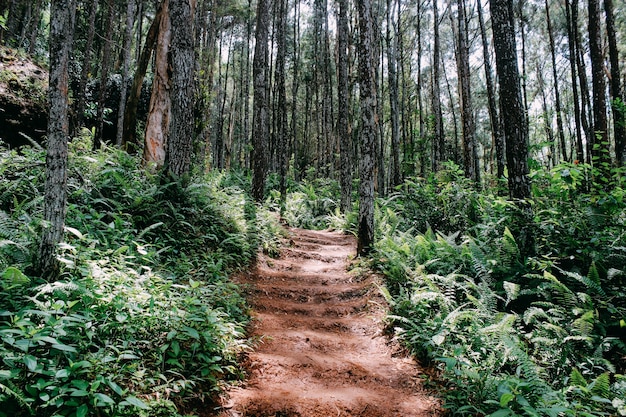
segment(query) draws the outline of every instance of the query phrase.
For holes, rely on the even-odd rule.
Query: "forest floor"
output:
[[[289,229],[289,244],[283,247],[277,259],[261,256],[255,268],[238,279],[246,289],[253,312],[251,336],[258,341],[256,348],[248,354],[245,362],[249,378],[240,386],[231,388],[223,400],[221,417],[320,417],[343,416],[381,417],[438,416],[442,414],[439,400],[422,387],[423,370],[407,355],[399,345],[384,334],[385,303],[376,284],[377,278],[372,274],[356,275],[347,271],[350,258],[354,256],[356,243],[354,237],[336,232]]]

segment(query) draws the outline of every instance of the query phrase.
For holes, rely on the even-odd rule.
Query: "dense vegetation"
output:
[[[214,173],[195,176],[186,184],[166,182],[138,167],[139,159],[117,150],[105,149],[92,153],[87,139],[73,141],[70,155],[69,206],[64,238],[59,255],[63,265],[62,275],[56,282],[46,282],[30,272],[42,224],[43,151],[24,148],[20,153],[0,149],[0,278],[0,416],[47,416],[128,415],[173,416],[178,408],[187,409],[204,401],[207,408],[224,381],[241,376],[236,357],[245,348],[244,329],[248,319],[246,306],[238,288],[228,280],[228,273],[249,263],[261,244],[269,251],[277,249],[278,227],[270,213],[251,204],[244,189],[250,188],[240,176]]]
[[[20,49],[19,53],[2,49],[0,63],[0,138],[15,150],[0,151],[0,416],[174,415],[215,394],[224,381],[238,376],[237,355],[245,346],[246,305],[227,274],[253,259],[258,247],[275,254],[279,230],[268,210],[278,211],[289,224],[310,227],[342,227],[358,234],[358,252],[386,277],[384,292],[391,306],[390,325],[412,353],[437,367],[447,408],[454,414],[503,416],[524,415],[626,415],[626,290],[626,247],[624,185],[626,178],[626,121],[623,62],[626,27],[622,5],[608,0],[550,2],[519,0],[336,1],[92,0],[0,0],[0,45]],[[44,66],[16,78],[12,66],[25,67],[26,57],[37,57]],[[48,78],[47,106],[42,110],[43,78]],[[45,139],[47,156],[38,147]]]
[[[377,235],[373,266],[385,275],[385,294],[391,307],[389,324],[411,352],[440,371],[432,387],[444,391],[445,407],[454,415],[529,416],[581,416],[626,415],[626,262],[625,207],[622,170],[615,172],[607,189],[605,181],[599,186],[590,167],[582,164],[562,164],[549,171],[538,170],[533,173],[533,217],[531,225],[521,224],[518,206],[497,194],[497,188],[478,191],[455,165],[450,165],[436,176],[406,181],[393,195],[377,200]],[[328,212],[324,216],[319,207],[331,209],[338,204],[337,185],[318,182],[314,185],[302,185],[287,200],[292,210],[290,220],[305,226],[340,225],[339,217]],[[524,251],[519,243],[521,231],[532,232],[535,241],[533,251]],[[353,220],[345,226],[354,231]]]

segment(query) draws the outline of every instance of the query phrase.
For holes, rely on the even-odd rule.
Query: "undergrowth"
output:
[[[609,191],[586,190],[582,181],[570,181],[571,169],[586,169],[565,164],[551,171],[535,173],[532,224],[522,224],[523,216],[516,205],[487,191],[479,192],[454,169],[435,179],[407,181],[392,197],[378,201],[375,265],[386,277],[385,295],[392,309],[389,321],[401,339],[415,355],[439,368],[446,408],[453,415],[528,416],[583,416],[626,415],[626,368],[626,320],[624,204],[618,176]],[[534,233],[535,245],[530,256],[519,246],[519,234],[529,230]]]
[[[46,282],[32,274],[42,224],[43,152],[25,148],[19,153],[0,148],[0,264],[0,404],[0,416],[175,416],[190,403],[206,402],[208,406],[226,380],[241,377],[236,355],[247,348],[243,331],[249,319],[246,305],[237,287],[228,278],[229,273],[250,263],[259,247],[269,252],[277,252],[279,227],[271,214],[250,201],[245,176],[215,173],[194,177],[187,185],[164,181],[140,168],[138,158],[110,148],[92,152],[84,141],[75,140],[71,145],[68,186],[69,192],[65,237],[58,254],[64,269],[58,282]]]

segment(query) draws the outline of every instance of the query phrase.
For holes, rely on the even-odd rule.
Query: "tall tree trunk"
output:
[[[165,29],[169,37],[169,29],[162,26],[163,13],[167,10],[167,1],[163,1],[158,8],[153,21],[148,31],[145,42],[138,61],[136,70],[133,78],[133,82],[125,107],[125,111],[123,125],[123,130],[122,147],[128,151],[135,151],[140,147],[136,136],[137,120],[137,108],[146,72],[152,56],[152,52],[155,48],[157,41],[157,37],[165,34],[160,34],[160,28]],[[155,81],[159,73],[158,68],[155,72]],[[169,23],[169,16],[166,17]],[[157,58],[156,63],[160,62]]]
[[[515,38],[512,4],[511,0],[490,0],[491,13],[494,36],[494,47],[496,55],[496,65],[500,86],[500,98],[501,110],[506,108],[506,116],[503,115],[506,146],[509,191],[513,199],[523,200],[530,197],[530,189],[528,161],[528,152],[527,121],[522,99]]]
[[[457,65],[459,77],[459,97],[461,108],[461,114],[463,138],[463,147],[465,166],[465,172],[466,176],[476,183],[480,183],[480,173],[477,152],[477,148],[474,117],[471,95],[471,88],[467,23],[465,7],[465,0],[457,0],[458,10],[458,48]]]
[[[244,116],[243,135],[245,139],[246,149],[250,143],[250,107],[249,103],[250,87],[250,47],[252,35],[252,20],[249,16],[246,26],[246,53],[245,70],[244,93],[245,102],[244,103]],[[245,160],[244,165],[247,171],[251,166],[250,152],[246,151],[244,156]],[[252,1],[248,0],[248,7],[251,14],[252,8]]]
[[[257,8],[257,18],[255,39],[256,43],[253,64],[253,82],[254,88],[252,145],[253,143],[253,162],[252,197],[259,203],[263,202],[266,175],[267,171],[267,161],[266,148],[269,138],[268,79],[267,81],[268,66],[269,12],[270,8],[269,0],[259,0]]]
[[[528,77],[527,74],[527,70],[526,35],[525,30],[526,26],[526,22],[525,18],[524,9],[525,0],[517,0],[519,19],[520,24],[519,27],[519,34],[521,46],[521,68],[522,72],[521,77],[521,83],[523,102],[523,106],[526,114],[526,118],[528,118],[528,91],[526,82]]]
[[[124,121],[126,101],[127,97],[128,85],[127,81],[130,64],[132,41],[133,40],[132,33],[134,24],[136,9],[136,0],[128,0],[126,16],[126,26],[125,30],[122,69],[122,80],[118,113],[116,140],[116,146],[121,147],[123,143]]]
[[[593,134],[594,141],[592,149],[593,153],[593,165],[600,171],[601,175],[600,180],[607,181],[610,175],[611,160],[609,147],[607,113],[606,92],[606,83],[604,69],[604,55],[602,49],[602,34],[600,25],[601,17],[599,0],[588,0],[589,34],[589,44],[592,74],[593,108]]]
[[[170,14],[172,35],[170,53],[172,75],[171,80],[171,111],[170,134],[167,142],[166,165],[169,173],[176,178],[180,178],[189,174],[191,166],[191,158],[194,135],[194,117],[195,91],[194,86],[195,56],[193,34],[194,6],[195,0],[170,0]]]
[[[557,126],[557,130],[563,161],[569,161],[566,144],[563,124],[562,115],[560,92],[558,78],[554,37],[550,13],[550,9],[548,0],[545,0],[546,17],[550,48],[553,73],[553,78],[555,97],[555,107]]]
[[[100,82],[100,87],[97,110],[96,127],[93,144],[93,149],[98,149],[102,145],[103,139],[105,103],[106,97],[109,71],[111,64],[111,52],[113,37],[113,24],[115,9],[114,4],[114,0],[108,0],[107,5],[108,8],[106,26],[106,35],[104,41],[104,45],[102,58]]]
[[[44,191],[44,220],[47,224],[43,231],[38,255],[37,268],[43,278],[50,279],[57,279],[59,272],[60,266],[56,256],[56,249],[62,239],[65,220],[67,196],[67,174],[69,126],[68,117],[68,77],[69,55],[71,48],[73,33],[75,5],[73,0],[52,0],[51,7],[49,51],[50,55],[49,88],[48,92],[49,104],[49,116],[47,134],[46,181]]]
[[[490,123],[492,131],[492,140],[495,150],[496,175],[498,179],[504,178],[505,152],[504,138],[501,131],[501,126],[500,119],[498,114],[491,62],[487,38],[482,9],[482,0],[477,0],[479,24],[481,33],[481,37],[483,49],[483,55],[486,83]]]
[[[358,239],[357,251],[359,255],[364,255],[372,251],[374,240],[374,169],[376,157],[376,136],[378,119],[377,112],[377,103],[375,57],[373,41],[374,37],[373,28],[373,18],[370,0],[356,0],[358,12],[360,33],[359,52],[359,71],[361,114],[361,146],[359,170],[360,174],[359,197]]]
[[[432,168],[435,173],[441,168],[441,164],[445,161],[445,139],[443,129],[443,116],[441,106],[440,68],[441,64],[440,52],[439,17],[437,0],[433,0],[433,46],[432,69],[432,92],[433,124],[434,133],[433,136],[433,149]]]
[[[626,165],[626,115],[624,112],[621,79],[620,81],[619,52],[616,37],[615,20],[614,13],[613,0],[604,0],[604,6],[606,18],[606,23],[607,37],[609,49],[610,71],[611,77],[610,81],[612,101],[613,122],[615,139],[615,150],[617,163],[621,166]]]
[[[93,42],[95,34],[95,24],[99,0],[93,0],[92,3],[89,18],[89,28],[83,57],[80,81],[79,82],[79,87],[76,95],[77,97],[77,104],[75,109],[76,119],[73,129],[72,135],[77,136],[78,130],[82,128],[84,117],[86,93],[86,87],[91,65],[91,59],[93,46]]]
[[[293,59],[292,82],[291,93],[293,98],[291,108],[291,112],[289,149],[294,155],[294,176],[297,182],[298,179],[297,158],[298,134],[298,95],[300,84],[299,80],[300,68],[300,0],[295,0],[294,9],[293,41],[292,45],[293,53]]]
[[[32,19],[31,32],[29,42],[29,48],[28,53],[32,56],[35,52],[36,41],[39,30],[39,25],[41,18],[41,10],[42,0],[36,0],[34,6],[32,14]]]
[[[593,123],[592,108],[587,77],[587,71],[585,61],[585,54],[578,25],[578,0],[574,0],[572,6],[572,25],[576,47],[575,49],[576,53],[575,59],[577,66],[577,72],[579,80],[581,104],[580,109],[581,113],[580,117],[583,131],[585,135],[587,148],[586,150],[585,161],[591,165],[593,143],[594,143],[592,123]]]
[[[582,133],[582,126],[580,102],[578,84],[577,67],[576,63],[577,59],[576,34],[577,33],[576,20],[577,0],[572,0],[571,5],[569,0],[565,0],[567,21],[570,70],[572,82],[572,89],[574,109],[576,140],[576,161],[584,162],[584,153]]]
[[[340,168],[341,202],[340,206],[343,213],[348,213],[351,208],[352,174],[350,161],[351,151],[351,137],[349,123],[349,92],[348,69],[349,49],[348,0],[338,0],[338,45],[337,49],[338,81],[338,110],[337,133],[338,139],[340,143]]]
[[[276,125],[277,129],[276,134],[278,147],[277,154],[279,169],[279,185],[281,196],[281,210],[285,209],[287,190],[286,181],[288,164],[287,121],[286,84],[285,69],[286,71],[286,30],[287,8],[287,0],[277,0],[277,8],[276,39],[277,43],[276,70],[277,105],[278,111]]]
[[[401,183],[400,167],[400,141],[398,99],[398,78],[396,65],[397,63],[397,51],[398,47],[397,40],[398,36],[393,17],[393,6],[395,2],[391,0],[387,0],[387,31],[386,35],[387,47],[387,60],[388,74],[389,96],[391,127],[391,147],[390,162],[391,160],[390,175],[391,187],[395,187]]]
[[[157,169],[163,166],[165,159],[167,140],[169,136],[171,112],[169,61],[169,49],[171,38],[171,28],[169,10],[169,0],[164,0],[162,4],[162,12],[159,24],[157,43],[157,48],[155,53],[154,76],[152,84],[152,92],[146,124],[145,139],[143,158],[143,163],[147,165],[154,164]]]

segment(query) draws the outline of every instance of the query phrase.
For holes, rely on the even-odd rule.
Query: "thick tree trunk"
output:
[[[259,0],[257,8],[257,19],[255,39],[256,43],[253,64],[253,84],[254,88],[253,109],[253,129],[252,134],[253,154],[252,161],[253,167],[252,196],[256,202],[261,203],[264,198],[265,181],[267,172],[267,162],[266,147],[269,140],[269,118],[268,97],[269,85],[267,77],[268,69],[269,12],[270,8],[269,0]]]
[[[623,104],[622,88],[620,79],[619,52],[617,44],[613,0],[604,0],[604,6],[606,18],[606,23],[607,37],[609,49],[610,71],[611,77],[610,81],[612,101],[613,122],[615,139],[615,151],[617,163],[621,166],[626,165],[626,115],[624,112],[624,107],[618,103]]]
[[[359,255],[364,255],[372,251],[374,240],[374,169],[376,157],[376,136],[378,120],[377,109],[376,74],[374,59],[375,58],[373,40],[374,39],[372,10],[370,0],[356,0],[358,12],[360,33],[359,52],[359,69],[361,116],[361,147],[359,168],[360,172],[358,228],[358,240],[357,251]]]
[[[524,200],[530,197],[530,184],[529,180],[527,122],[523,105],[518,66],[513,18],[512,2],[508,0],[490,0],[491,13],[494,36],[494,45],[496,56],[496,64],[500,85],[500,97],[501,111],[506,109],[506,116],[503,115],[506,146],[509,192],[512,199]]]
[[[194,86],[195,58],[193,34],[194,0],[170,0],[170,14],[172,35],[170,53],[172,75],[171,80],[171,110],[170,135],[167,142],[166,164],[169,174],[177,178],[181,178],[189,174],[191,166],[191,158],[194,135],[194,115],[195,91]]]
[[[50,55],[49,88],[48,92],[49,104],[49,117],[47,135],[46,180],[44,191],[44,219],[46,226],[43,231],[39,252],[37,267],[42,277],[49,279],[56,279],[59,272],[59,263],[56,257],[57,245],[62,241],[65,219],[67,195],[67,170],[69,125],[68,118],[68,74],[69,56],[72,42],[75,5],[73,1],[51,0],[50,37],[49,45]]]
[[[343,213],[348,213],[351,209],[352,175],[350,162],[351,150],[351,137],[349,123],[349,90],[348,71],[349,47],[348,38],[349,34],[348,19],[348,0],[338,0],[338,49],[337,54],[338,76],[338,110],[337,133],[340,144],[340,173],[341,195],[341,202],[340,206]]]
[[[164,0],[162,7],[162,13],[159,24],[157,47],[155,55],[154,74],[150,104],[146,123],[145,140],[143,155],[143,162],[146,166],[153,165],[158,169],[165,163],[166,146],[170,128],[171,109],[169,59],[169,49],[171,38],[171,28],[169,10],[169,0]]]

